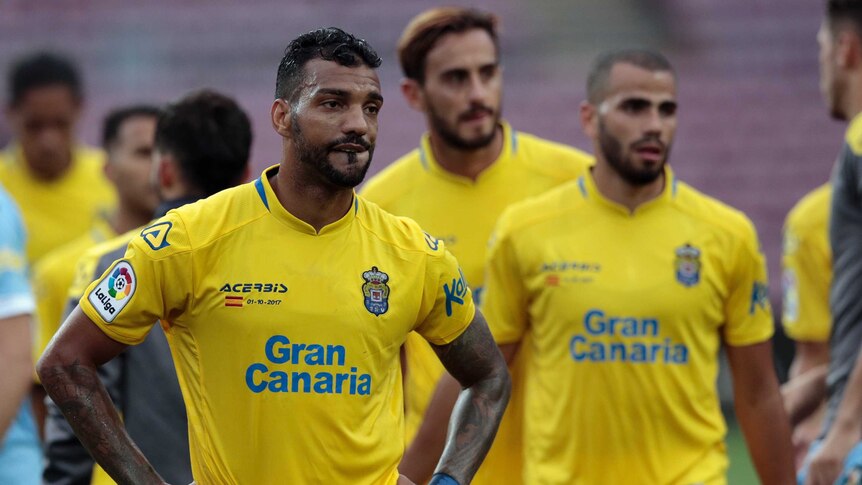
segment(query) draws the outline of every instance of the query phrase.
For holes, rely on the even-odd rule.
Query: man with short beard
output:
[[[593,158],[579,150],[518,131],[501,119],[502,79],[496,17],[489,13],[460,7],[446,7],[427,10],[409,21],[398,43],[398,54],[404,76],[401,87],[409,105],[424,115],[428,129],[417,148],[390,165],[364,187],[361,194],[391,213],[412,218],[436,238],[442,239],[461,264],[476,301],[481,301],[487,240],[499,215],[510,204],[539,194],[583,174]],[[405,346],[406,439],[410,445],[399,470],[419,483],[428,479],[444,445],[445,428],[431,427],[419,428],[426,413],[440,413],[444,423],[458,392],[436,397],[431,407],[432,391],[445,373],[430,345],[419,335],[411,333]],[[522,407],[520,367],[513,367],[513,397],[490,453],[473,481],[477,484],[516,484],[522,468],[520,448]]]
[[[768,300],[765,263],[752,223],[741,213],[677,180],[667,161],[677,122],[676,77],[669,62],[658,52],[626,49],[601,55],[593,66],[580,114],[584,130],[594,143],[596,162],[588,174],[534,199],[511,206],[501,217],[492,239],[483,307],[495,337],[508,360],[528,349],[524,443],[526,483],[726,484],[725,426],[716,389],[719,348],[726,350],[734,380],[735,409],[762,484],[792,484],[794,476],[789,429],[772,363],[772,316]]]
[[[95,372],[98,365],[144,338],[158,319],[170,344],[188,414],[192,474],[199,484],[347,483],[392,485],[412,483],[399,475],[397,467],[403,453],[403,412],[399,350],[408,333],[415,330],[433,343],[441,361],[463,387],[458,408],[452,413],[451,437],[432,484],[469,483],[492,442],[509,397],[510,385],[507,369],[453,257],[413,221],[391,215],[354,194],[371,161],[383,99],[377,74],[380,58],[366,42],[334,27],[305,33],[289,43],[279,66],[271,115],[272,128],[282,139],[281,163],[266,169],[257,180],[172,211],[133,237],[126,254],[90,285],[37,366],[47,391],[98,463],[119,483],[164,483],[122,428],[120,420]]]

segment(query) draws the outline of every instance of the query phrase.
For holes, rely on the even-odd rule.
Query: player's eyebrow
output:
[[[333,88],[320,88],[315,94],[316,97],[322,95],[327,96],[334,96],[344,98],[350,97],[350,93],[346,90]],[[382,103],[383,102],[383,98],[382,94],[376,91],[373,91],[368,94],[368,97],[375,101]]]

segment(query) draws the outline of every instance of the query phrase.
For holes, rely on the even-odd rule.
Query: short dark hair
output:
[[[496,16],[476,9],[457,7],[441,7],[428,10],[414,17],[405,28],[397,43],[397,53],[404,76],[424,84],[425,76],[425,62],[427,56],[439,39],[448,34],[455,33],[461,33],[474,29],[481,29],[487,32],[499,53],[499,44],[497,31],[499,22]]]
[[[252,137],[251,124],[247,115],[233,99],[212,90],[201,90],[190,94],[164,108],[157,122],[154,146],[157,150],[172,155],[177,162],[184,177],[200,195],[206,197],[242,182],[248,162]]]
[[[102,140],[102,144],[103,148],[108,149],[111,145],[117,141],[121,125],[126,121],[132,118],[139,117],[147,117],[157,119],[162,112],[157,106],[141,104],[118,108],[110,112],[106,117],[103,123]]]
[[[604,99],[611,70],[616,64],[623,63],[630,64],[651,71],[667,71],[674,74],[674,69],[666,57],[659,52],[647,49],[623,49],[610,51],[600,55],[594,62],[589,73],[587,83],[587,97],[590,103],[597,104]]]
[[[849,22],[858,33],[862,36],[862,1],[858,0],[827,0],[826,9],[826,14],[830,28],[834,26],[836,22]]]
[[[36,52],[20,58],[14,62],[8,76],[9,96],[9,106],[14,107],[18,106],[28,92],[34,89],[54,85],[67,86],[76,102],[83,100],[82,85],[79,73],[71,60],[58,54],[49,52]]]
[[[321,59],[334,62],[347,67],[355,67],[363,64],[373,68],[379,67],[382,61],[377,53],[366,41],[335,27],[328,27],[315,30],[301,35],[289,43],[285,50],[278,68],[275,93],[275,98],[291,99],[304,76],[303,68],[308,61],[315,59]]]

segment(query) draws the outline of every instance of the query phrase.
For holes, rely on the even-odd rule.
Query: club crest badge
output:
[[[689,287],[699,284],[700,276],[701,263],[700,259],[701,251],[688,243],[676,249],[675,253],[676,257],[675,264],[677,281],[684,286]]]
[[[364,298],[364,303],[367,310],[376,316],[386,313],[389,306],[388,298],[390,292],[390,288],[387,284],[389,277],[386,273],[381,271],[374,265],[369,271],[365,271],[362,275],[365,282],[362,286],[362,291]]]

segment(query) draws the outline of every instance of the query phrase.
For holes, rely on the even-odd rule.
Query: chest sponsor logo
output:
[[[556,287],[561,286],[567,283],[591,283],[602,269],[600,263],[574,260],[560,260],[558,261],[547,261],[542,263],[539,269],[540,273],[544,275],[543,280],[546,287]]]
[[[610,315],[599,309],[591,309],[585,313],[583,321],[583,331],[573,335],[569,342],[569,351],[574,363],[593,363],[626,362],[640,364],[657,364],[680,365],[689,363],[689,350],[687,346],[668,337],[662,337],[662,323],[658,317],[620,316]]]
[[[131,264],[126,261],[120,261],[102,279],[88,295],[89,302],[105,322],[111,323],[123,308],[129,303],[133,296],[137,285],[135,274]]]
[[[444,284],[443,290],[446,299],[445,302],[446,312],[447,316],[451,317],[453,313],[453,304],[462,305],[463,307],[468,291],[468,287],[463,272],[459,269],[459,277],[451,279],[451,282]]]
[[[282,300],[276,297],[280,294],[287,293],[288,288],[285,284],[276,282],[268,283],[257,282],[255,283],[226,283],[221,286],[219,291],[225,294],[224,299],[224,307],[242,308],[246,305],[263,305],[272,306],[279,305]],[[252,298],[252,293],[257,294],[258,298]]]
[[[676,257],[675,262],[676,278],[679,283],[686,287],[691,287],[699,283],[700,279],[701,263],[701,251],[697,248],[687,243],[675,250]]]
[[[382,315],[388,311],[389,305],[388,299],[390,292],[390,288],[387,283],[389,280],[389,275],[384,272],[379,270],[375,265],[371,269],[362,273],[362,277],[365,282],[361,287],[363,295],[365,308],[372,314],[376,316]]]
[[[147,244],[155,251],[162,249],[170,245],[167,238],[168,234],[172,227],[172,223],[168,221],[164,221],[150,226],[143,229],[140,235]]]
[[[344,345],[316,343],[309,344],[293,342],[285,335],[272,335],[264,345],[264,359],[248,366],[245,373],[245,385],[254,393],[272,392],[277,393],[333,394],[366,396],[372,393],[372,376],[361,371],[359,367],[347,365],[347,351]]]

